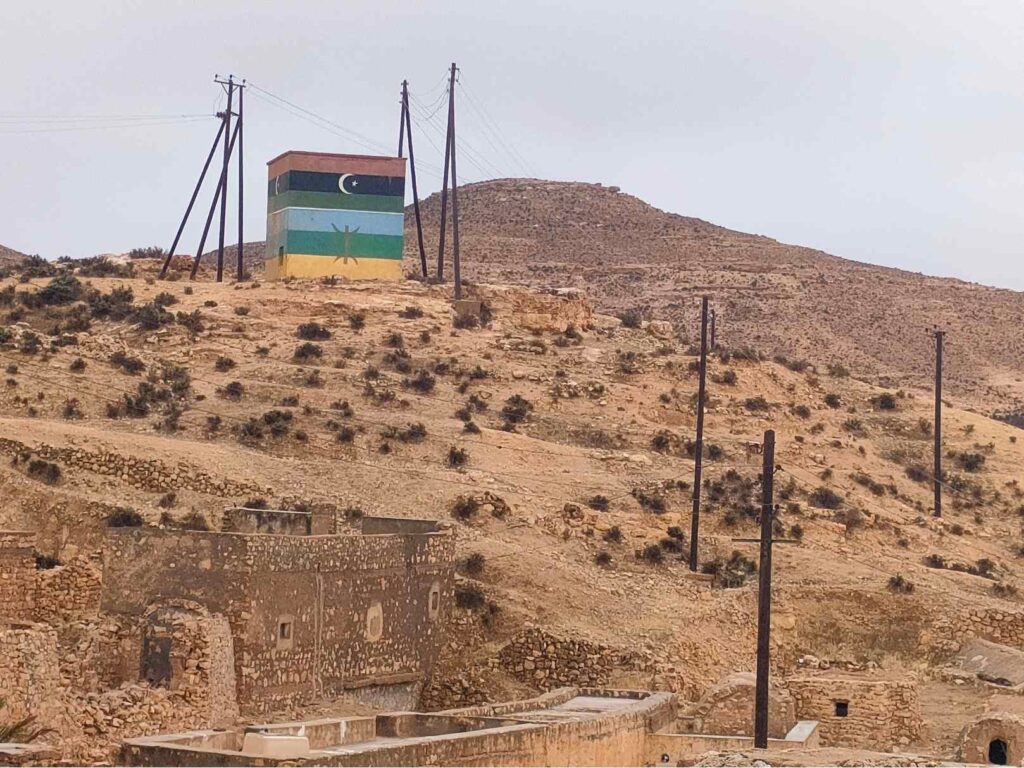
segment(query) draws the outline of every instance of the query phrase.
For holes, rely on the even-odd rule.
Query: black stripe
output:
[[[268,192],[270,196],[288,191],[300,191],[342,193],[338,181],[345,176],[344,191],[353,194],[387,196],[404,196],[404,178],[383,176],[328,173],[305,171],[288,171],[269,181]]]

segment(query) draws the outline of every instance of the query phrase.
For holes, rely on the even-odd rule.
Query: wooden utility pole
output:
[[[716,311],[712,308],[710,311],[710,347],[712,350],[716,349]]]
[[[757,641],[754,728],[754,748],[767,749],[768,739],[769,676],[770,650],[772,556],[772,538],[774,518],[773,484],[775,435],[773,429],[764,432],[762,480],[762,502],[761,506]]]
[[[459,222],[456,164],[456,153],[455,96],[455,81],[456,65],[453,61],[452,66],[451,90],[449,103],[450,109],[451,163],[452,204],[453,246],[453,269],[455,286],[454,297],[456,301],[462,298],[461,264],[460,257]]]
[[[217,282],[223,282],[223,263],[225,238],[228,174],[230,155],[230,148],[226,144],[224,148],[221,182],[219,237],[218,241],[217,262]],[[229,75],[228,81],[215,80],[223,85],[227,85],[227,105],[224,113],[225,127],[225,134],[231,133],[232,102],[234,87],[233,76]]]
[[[400,124],[397,157],[403,158],[403,144],[406,128],[407,96],[408,81],[403,79],[402,86]]]
[[[216,136],[204,164],[200,175],[186,209],[169,251],[163,263],[159,276],[160,278],[164,277],[173,257],[188,219],[191,213],[221,138],[224,134],[224,123],[222,119]]]
[[[696,422],[696,438],[694,452],[694,475],[692,495],[693,504],[692,508],[689,559],[689,571],[696,572],[698,564],[699,518],[700,512],[703,447],[703,430],[706,384],[708,326],[709,304],[708,296],[703,296],[701,308],[701,345],[699,367],[699,381]]]
[[[942,450],[941,440],[942,410],[942,376],[944,331],[935,328],[933,332],[935,339],[935,346],[934,425],[934,461],[933,472],[934,506],[933,516],[941,518]]]
[[[454,91],[456,71],[456,64],[452,63],[450,73],[448,115],[441,196],[441,213],[439,237],[439,246],[437,278],[440,283],[444,281],[444,247],[445,243],[449,169],[453,145],[454,99]]]
[[[222,182],[215,187],[215,192],[207,218],[204,227],[199,246],[195,255],[190,274],[190,279],[194,279],[198,271],[206,242],[215,212],[222,193],[226,188],[226,182],[222,178]],[[234,147],[238,134],[238,126],[237,123],[231,137],[230,142],[225,142],[228,147],[228,153],[230,154]]]
[[[243,235],[244,221],[244,189],[243,136],[244,132],[243,121],[243,96],[245,85],[245,79],[237,86],[238,92],[238,108],[236,125],[238,134],[238,152],[237,156],[238,176],[238,235],[236,280],[240,283],[244,278],[244,260],[243,255],[244,239]]]
[[[403,87],[402,96],[405,125],[408,140],[409,162],[416,225],[421,267],[423,279],[428,277],[428,269],[424,244],[417,184],[410,110],[407,81],[403,81]],[[402,147],[400,141],[399,156],[401,156]]]

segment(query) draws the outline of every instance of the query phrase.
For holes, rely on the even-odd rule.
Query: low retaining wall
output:
[[[752,736],[724,736],[697,734],[655,733],[647,735],[644,765],[666,764],[671,765],[683,764],[706,752],[717,752],[748,751],[754,748]],[[770,752],[793,749],[812,749],[821,746],[816,722],[810,721],[801,721],[783,738],[769,738],[767,748]]]

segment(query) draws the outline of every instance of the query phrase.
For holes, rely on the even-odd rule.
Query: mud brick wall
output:
[[[920,734],[922,723],[917,683],[911,679],[891,680],[871,680],[821,677],[789,678],[787,687],[794,701],[795,716],[799,720],[818,720],[821,746],[873,747],[884,750],[907,745],[917,740]],[[836,715],[836,702],[848,702],[848,714],[844,717]]]
[[[414,707],[419,684],[430,672],[441,646],[444,613],[453,605],[454,538],[450,533],[387,535],[276,536],[145,529],[111,529],[104,551],[103,610],[140,616],[148,607],[179,598],[194,601],[213,613],[223,614],[231,625],[238,701],[245,712],[255,712],[319,697],[385,685],[407,690],[405,707]]]
[[[164,492],[185,489],[225,498],[236,497],[254,494],[272,495],[272,490],[250,483],[224,479],[218,480],[197,467],[181,462],[172,467],[155,459],[148,459],[126,456],[111,452],[97,452],[76,448],[64,448],[43,444],[33,448],[14,440],[0,437],[0,452],[20,456],[33,455],[46,460],[104,475],[116,477],[122,482],[145,491]]]
[[[545,690],[565,686],[600,687],[607,685],[611,674],[614,670],[632,666],[634,661],[630,656],[619,651],[582,640],[562,639],[532,627],[514,637],[499,653],[491,665],[500,668],[519,680]]]
[[[56,623],[95,617],[99,609],[102,574],[98,558],[79,556],[67,564],[36,572],[35,604],[33,614],[36,621],[47,623]]]
[[[31,532],[17,531],[0,531],[0,620],[31,620],[35,599],[36,570],[34,553],[35,541],[35,534]]]

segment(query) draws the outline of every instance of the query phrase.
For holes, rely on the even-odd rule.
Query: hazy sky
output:
[[[634,0],[630,2],[339,0],[160,2],[45,2],[0,4],[0,41],[7,65],[0,69],[0,136],[5,182],[0,189],[0,244],[46,256],[83,256],[152,244],[168,247],[217,126],[214,118],[150,123],[135,117],[213,114],[221,101],[212,75],[232,72],[392,151],[397,140],[398,86],[404,77],[428,114],[437,106],[448,63],[457,61],[462,71],[460,180],[524,175],[615,184],[661,208],[860,260],[1024,290],[1024,87],[1024,5],[1017,0],[876,0],[868,3],[843,0]],[[246,101],[246,238],[264,238],[266,160],[288,149],[375,153],[335,127],[330,131],[298,118],[251,88]],[[440,154],[421,124],[416,145],[424,194],[439,188]],[[195,252],[199,225],[187,231],[181,250]],[[492,118],[500,133],[491,133],[482,114]],[[525,159],[504,150],[503,140]]]

